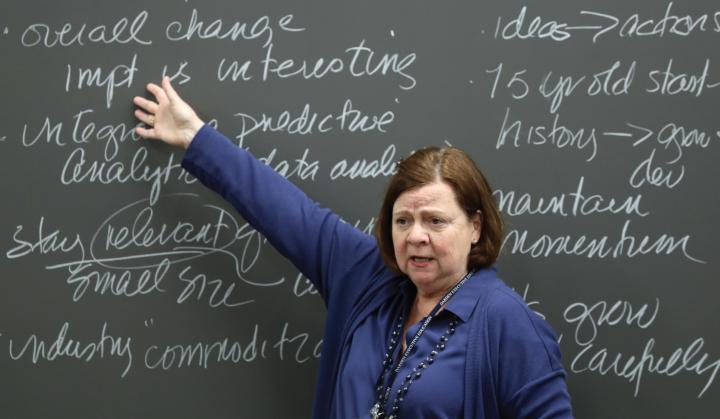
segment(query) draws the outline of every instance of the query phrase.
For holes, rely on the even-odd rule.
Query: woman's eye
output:
[[[440,225],[444,223],[445,222],[441,219],[436,217],[432,217],[434,218],[431,218],[431,223],[434,225]]]
[[[407,224],[407,220],[402,218],[399,218],[394,222],[398,225],[403,226]]]

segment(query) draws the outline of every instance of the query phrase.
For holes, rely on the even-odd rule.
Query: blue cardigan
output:
[[[380,307],[396,297],[405,278],[399,277],[384,265],[374,239],[340,220],[337,215],[321,207],[291,183],[208,126],[204,126],[192,141],[183,159],[183,167],[230,203],[314,284],[325,302],[328,311],[313,408],[313,418],[336,418],[338,376],[346,362],[346,345],[359,325],[370,316],[376,315]],[[494,268],[475,272],[472,279],[482,283],[476,306],[469,321],[464,377],[464,418],[572,418],[571,407],[556,337],[548,324],[529,309],[521,298],[497,277]]]

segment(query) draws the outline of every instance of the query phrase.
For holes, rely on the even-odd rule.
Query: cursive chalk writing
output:
[[[655,161],[655,155],[656,151],[654,148],[648,157],[638,164],[630,176],[628,182],[632,187],[637,189],[647,184],[648,185],[659,187],[664,187],[671,189],[675,187],[683,180],[685,173],[685,166],[680,163],[678,172],[667,168],[673,165],[673,163],[668,163],[664,165],[658,165]]]
[[[125,123],[111,124],[103,124],[87,119],[96,112],[93,108],[79,110],[73,117],[72,129],[69,134],[64,121],[56,122],[46,116],[41,128],[34,134],[29,133],[33,125],[24,123],[21,137],[23,146],[32,148],[38,141],[63,147],[70,142],[83,145],[96,141],[103,144],[104,158],[108,161],[116,157],[121,144],[130,141],[136,142],[141,138],[134,134],[134,126]]]
[[[517,148],[525,145],[532,146],[548,145],[559,149],[568,148],[575,148],[579,150],[590,149],[589,154],[585,161],[589,162],[593,160],[597,154],[598,148],[598,142],[595,128],[588,130],[581,128],[574,130],[559,123],[560,115],[555,113],[551,126],[539,125],[526,127],[521,120],[510,121],[510,108],[507,107],[496,143],[497,150],[509,144]]]
[[[243,342],[226,338],[211,342],[200,342],[185,344],[151,345],[145,350],[144,359],[145,367],[152,370],[167,370],[194,367],[206,369],[212,364],[231,363],[248,363],[261,359],[268,359],[273,353],[280,361],[285,360],[287,351],[294,349],[291,360],[300,364],[307,362],[312,358],[318,358],[321,341],[317,342],[312,348],[308,348],[309,333],[303,332],[291,335],[289,331],[290,324],[285,322],[280,333],[273,338],[260,337],[260,325],[254,325],[251,336],[247,341]]]
[[[628,356],[620,352],[614,352],[606,348],[598,348],[592,343],[585,345],[573,359],[570,365],[570,370],[575,373],[590,372],[595,372],[601,375],[611,374],[626,379],[631,383],[635,383],[634,396],[638,396],[644,372],[664,376],[671,377],[684,372],[692,373],[698,376],[708,375],[704,385],[698,394],[698,398],[702,397],[715,380],[720,369],[720,359],[710,360],[708,352],[699,355],[706,341],[702,338],[697,338],[686,347],[678,347],[669,355],[664,354],[658,355],[654,350],[656,338],[649,338],[646,343],[642,352],[639,356],[634,354]]]
[[[585,176],[581,176],[578,181],[576,191],[555,195],[549,198],[535,197],[529,193],[520,194],[512,190],[497,189],[492,193],[498,204],[499,209],[511,216],[532,215],[545,215],[550,214],[564,216],[585,216],[605,213],[635,215],[641,217],[649,216],[649,211],[641,209],[642,194],[636,194],[619,201],[612,197],[609,198],[599,194],[588,194],[584,193]]]
[[[289,14],[282,17],[274,24],[267,15],[245,22],[235,21],[229,24],[219,18],[208,22],[200,19],[198,10],[194,7],[186,24],[176,20],[169,23],[166,28],[165,33],[168,40],[173,41],[189,41],[195,39],[205,40],[211,39],[237,41],[238,40],[261,40],[263,48],[269,46],[273,41],[276,29],[288,32],[301,32],[306,28],[292,27],[294,16]]]
[[[87,44],[126,44],[133,43],[141,45],[150,45],[153,41],[141,39],[140,35],[149,15],[147,11],[140,11],[131,22],[127,17],[122,17],[111,26],[104,24],[93,26],[84,23],[78,26],[71,23],[65,23],[56,29],[45,23],[33,23],[24,30],[21,36],[21,44],[26,47],[42,46],[48,48],[57,47],[83,46]]]
[[[654,93],[662,95],[676,95],[682,93],[687,93],[699,97],[709,89],[720,86],[720,82],[713,83],[708,80],[710,73],[710,59],[706,58],[703,69],[700,74],[695,74],[677,73],[673,68],[674,59],[669,59],[665,70],[651,70],[648,75],[652,85],[645,90],[649,93]]]
[[[534,258],[549,257],[556,255],[568,255],[583,256],[587,258],[613,258],[626,257],[631,258],[646,254],[669,255],[679,251],[683,257],[695,263],[707,263],[690,254],[687,248],[691,237],[689,234],[679,238],[666,234],[662,234],[654,238],[648,235],[636,236],[630,232],[630,220],[626,220],[618,238],[614,239],[606,235],[598,238],[589,238],[584,235],[577,236],[567,235],[552,236],[548,234],[542,234],[536,238],[529,238],[529,231],[513,229],[506,234],[502,248],[509,247],[512,254],[519,254],[528,255]]]
[[[177,304],[182,304],[190,298],[194,296],[197,301],[207,298],[207,303],[211,308],[224,307],[228,307],[232,308],[251,303],[255,300],[234,301],[230,301],[235,289],[236,284],[232,283],[226,286],[223,280],[219,278],[209,280],[205,274],[198,274],[191,277],[187,275],[192,267],[187,265],[179,275],[179,280],[186,284],[176,300]]]
[[[335,180],[342,178],[356,179],[357,178],[375,178],[380,176],[385,177],[393,175],[397,168],[397,162],[395,158],[396,152],[396,145],[390,144],[383,152],[380,158],[374,160],[358,159],[354,161],[350,161],[343,159],[334,164],[330,172],[330,179]]]
[[[166,291],[160,286],[164,279],[170,266],[170,261],[166,257],[154,268],[140,269],[139,276],[135,270],[107,270],[94,268],[96,261],[76,263],[68,266],[69,275],[66,280],[67,284],[74,288],[72,298],[74,302],[80,301],[85,295],[88,290],[100,295],[111,295],[131,298],[157,292],[162,293]],[[55,266],[49,266],[48,270],[55,269]]]
[[[597,335],[597,328],[604,325],[611,326],[622,324],[630,326],[635,326],[642,329],[647,329],[656,320],[660,307],[660,300],[656,297],[654,306],[645,303],[639,307],[635,307],[628,301],[617,301],[611,304],[601,300],[591,305],[581,302],[572,303],[564,311],[564,319],[575,327],[574,335],[576,343],[584,345],[594,342]]]
[[[25,340],[24,344],[16,344],[13,338],[8,340],[10,360],[19,361],[25,358],[30,358],[31,363],[37,365],[42,361],[51,362],[66,358],[79,360],[88,363],[95,360],[116,357],[125,361],[125,367],[120,376],[124,378],[130,370],[133,364],[132,341],[131,337],[112,336],[109,332],[108,322],[104,322],[98,338],[94,341],[83,341],[69,337],[70,322],[64,322],[54,340],[46,340],[41,338],[36,334],[32,334]]]
[[[340,112],[336,115],[332,113],[322,114],[312,111],[310,104],[305,104],[300,112],[295,115],[291,112],[286,110],[274,116],[263,113],[259,116],[255,116],[245,113],[237,113],[233,116],[240,117],[241,131],[235,136],[241,144],[248,135],[256,131],[263,132],[282,132],[293,135],[305,135],[325,133],[335,130],[350,132],[387,132],[388,127],[394,120],[394,113],[388,109],[379,115],[368,114],[354,107],[351,100],[346,99]]]
[[[694,33],[712,31],[716,32],[720,31],[720,12],[698,14],[693,16],[689,14],[676,14],[673,9],[674,3],[668,2],[662,17],[658,18],[643,16],[639,13],[634,13],[627,16],[619,16],[596,10],[583,10],[579,12],[582,22],[576,25],[563,21],[537,16],[531,17],[527,6],[523,6],[514,18],[508,19],[500,15],[497,19],[494,34],[494,39],[511,40],[546,39],[557,42],[564,42],[569,40],[573,37],[575,32],[592,32],[592,42],[597,43],[602,37],[612,34],[620,38],[639,37],[654,37],[661,38],[668,35],[687,37]]]
[[[402,79],[398,86],[401,90],[412,90],[417,84],[417,80],[409,71],[410,66],[415,62],[417,55],[413,52],[402,55],[398,53],[386,53],[379,55],[372,49],[366,46],[364,38],[355,46],[348,48],[343,52],[347,55],[340,57],[319,57],[314,62],[303,59],[280,59],[273,55],[273,44],[268,45],[265,50],[265,56],[260,62],[262,66],[262,80],[267,81],[273,78],[284,79],[296,77],[306,79],[320,79],[332,74],[337,74],[345,72],[353,77],[365,77],[395,75]]]
[[[298,273],[294,282],[293,289],[293,294],[298,297],[301,297],[307,295],[316,295],[319,293],[310,280],[302,275],[302,273]]]
[[[78,91],[88,88],[92,88],[96,87],[105,89],[105,104],[108,109],[111,107],[115,92],[118,87],[124,87],[131,88],[133,83],[135,74],[138,70],[137,63],[137,52],[132,57],[129,64],[119,64],[105,71],[101,67],[85,68],[80,67],[74,68],[71,64],[67,64],[65,87],[65,91],[69,92],[73,89]]]
[[[68,185],[86,182],[107,185],[115,183],[121,184],[130,182],[151,183],[150,196],[150,202],[155,203],[160,195],[162,186],[168,182],[173,171],[181,169],[180,163],[175,163],[175,155],[171,152],[167,157],[167,162],[162,165],[152,165],[147,163],[148,153],[146,146],[141,146],[134,153],[129,165],[119,158],[114,157],[109,159],[105,157],[100,161],[87,160],[85,148],[81,147],[75,148],[68,156],[61,171],[60,180],[63,185]]]
[[[24,225],[17,225],[15,233],[13,235],[13,240],[17,245],[6,252],[7,259],[16,259],[36,253],[43,255],[57,252],[66,254],[72,252],[76,252],[81,259],[85,257],[85,249],[79,233],[72,237],[63,236],[60,229],[56,229],[50,232],[45,231],[45,217],[41,216],[38,223],[36,240],[32,241],[25,240],[20,236],[24,229]]]

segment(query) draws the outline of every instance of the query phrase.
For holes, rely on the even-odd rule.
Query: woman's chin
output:
[[[437,278],[437,273],[429,271],[410,269],[407,274],[410,279],[415,285],[417,287],[422,287],[426,286],[431,285],[436,282]]]

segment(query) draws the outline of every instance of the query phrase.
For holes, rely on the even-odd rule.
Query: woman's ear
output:
[[[470,220],[473,226],[474,231],[473,234],[473,238],[472,243],[473,245],[478,243],[480,239],[482,231],[482,213],[479,209],[471,216]]]

